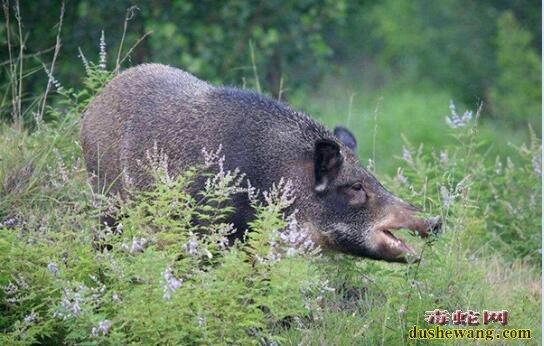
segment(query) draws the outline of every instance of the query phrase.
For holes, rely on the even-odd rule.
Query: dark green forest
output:
[[[137,43],[123,64],[123,68],[145,62],[159,62],[183,68],[204,79],[218,83],[240,85],[254,83],[253,60],[264,91],[277,97],[281,88],[289,91],[317,88],[326,75],[354,75],[353,71],[363,72],[363,82],[375,89],[401,80],[407,88],[423,84],[448,92],[456,101],[472,106],[483,100],[486,115],[519,126],[525,126],[528,121],[539,127],[540,107],[540,88],[541,6],[539,1],[470,1],[460,0],[430,1],[336,1],[328,0],[282,1],[76,1],[66,3],[61,36],[62,47],[57,62],[55,77],[64,84],[76,83],[81,73],[80,50],[88,59],[96,58],[101,32],[105,33],[109,63],[115,64],[121,40],[124,34],[122,56]],[[24,98],[30,103],[32,93],[43,91],[48,77],[42,68],[42,63],[50,63],[55,45],[61,1],[21,1],[20,10],[25,60]],[[6,26],[2,24],[0,35],[2,69],[1,82],[8,83],[9,77]],[[18,41],[16,15],[9,5],[12,45]],[[12,54],[18,56],[18,48],[14,45]],[[3,108],[10,107],[4,96]]]

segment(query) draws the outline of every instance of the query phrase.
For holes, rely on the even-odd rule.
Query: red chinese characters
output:
[[[430,324],[437,324],[442,325],[446,324],[450,322],[449,314],[448,310],[444,310],[436,309],[432,311],[427,311],[425,312],[426,318],[425,316],[425,321]]]
[[[480,317],[480,313],[472,310],[469,310],[465,312],[461,310],[456,310],[456,311],[452,313],[452,323],[455,325],[464,325],[475,326],[480,324],[478,317],[479,318]]]
[[[437,309],[429,311],[425,311],[425,321],[430,324],[434,324],[443,325],[451,323],[455,325],[472,326],[476,326],[480,325],[480,317],[483,317],[483,324],[487,325],[492,322],[497,322],[504,326],[508,323],[508,310],[495,311],[485,310],[481,313],[473,310],[462,311],[464,310],[456,310],[451,314],[446,310]]]
[[[487,325],[490,322],[497,322],[501,323],[501,325],[505,326],[508,322],[508,312],[507,310],[497,311],[492,311],[484,310],[483,313],[483,323]]]

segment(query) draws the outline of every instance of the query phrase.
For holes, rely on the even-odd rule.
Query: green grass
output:
[[[368,163],[368,159],[375,159],[376,171],[381,173],[395,174],[398,164],[398,157],[406,140],[417,145],[423,144],[426,150],[438,150],[451,143],[451,129],[446,125],[445,117],[450,115],[449,105],[451,100],[456,104],[458,112],[478,109],[477,104],[467,106],[456,102],[447,91],[424,85],[389,84],[385,87],[376,89],[364,82],[364,75],[359,79],[352,77],[327,78],[317,90],[309,93],[296,93],[290,100],[295,106],[323,122],[331,129],[338,125],[346,126],[354,133],[359,143],[358,153],[363,163]],[[512,156],[516,152],[509,144],[522,145],[527,139],[527,128],[513,129],[505,122],[498,119],[489,119],[484,116],[480,125],[480,139],[486,143],[486,159],[495,160],[496,155]],[[540,128],[536,124],[532,124],[534,128]]]
[[[247,243],[225,250],[217,245],[223,234],[222,218],[232,210],[216,207],[231,196],[219,187],[205,192],[210,204],[198,204],[185,190],[197,174],[207,174],[198,167],[169,182],[157,166],[157,187],[150,193],[122,203],[123,233],[98,229],[97,216],[115,202],[90,190],[78,140],[80,111],[105,80],[91,75],[77,92],[64,93],[65,103],[53,107],[48,114],[55,120],[30,133],[5,124],[0,127],[0,282],[0,344],[58,344],[251,344],[318,345],[377,345],[436,344],[422,340],[416,342],[406,339],[411,326],[430,327],[424,320],[425,312],[436,308],[452,310],[509,310],[509,326],[489,325],[493,328],[531,328],[533,345],[541,339],[540,257],[541,231],[541,178],[534,165],[540,165],[541,143],[534,134],[505,129],[490,122],[452,130],[445,123],[450,97],[446,92],[425,88],[409,90],[391,86],[377,92],[345,82],[329,80],[316,93],[292,95],[291,102],[331,126],[347,124],[356,134],[363,163],[375,154],[378,176],[391,191],[422,207],[425,213],[444,217],[444,232],[425,243],[413,237],[407,240],[421,253],[421,263],[401,265],[349,257],[301,253],[291,257],[284,256],[286,246],[275,231],[288,232],[287,219],[278,206],[283,203],[277,197],[268,205],[253,203],[258,215]],[[202,217],[213,223],[205,229],[191,221]],[[204,239],[192,239],[191,233],[206,233]],[[193,240],[199,247],[191,252],[186,245]],[[279,261],[268,260],[271,253],[283,255]],[[99,244],[111,246],[107,252],[99,251]],[[440,159],[439,151],[447,152],[447,160]],[[462,339],[454,344],[474,344]]]

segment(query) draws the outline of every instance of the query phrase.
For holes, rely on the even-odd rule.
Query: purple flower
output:
[[[97,327],[93,327],[91,333],[92,336],[96,337],[100,335],[104,336],[107,335],[111,327],[111,323],[112,324],[110,320],[104,320],[99,322]]]
[[[173,272],[172,268],[169,265],[165,270],[165,271],[161,273],[163,275],[164,281],[162,285],[163,287],[164,292],[163,297],[165,300],[170,300],[172,296],[172,294],[176,292],[175,291],[181,287],[182,283],[183,282],[179,279],[175,278]]]
[[[473,116],[473,112],[468,110],[464,112],[462,116],[459,116],[456,110],[456,107],[452,100],[450,103],[449,107],[451,115],[450,116],[446,116],[446,123],[452,128],[462,128],[464,127],[472,120]]]

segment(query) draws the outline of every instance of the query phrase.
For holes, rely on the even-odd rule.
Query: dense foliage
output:
[[[108,59],[113,64],[135,45],[124,65],[128,66],[144,62],[160,62],[181,67],[205,79],[230,84],[245,84],[277,96],[301,87],[313,88],[323,75],[338,72],[329,62],[349,62],[349,70],[363,70],[366,81],[376,85],[400,79],[406,80],[407,87],[425,82],[448,91],[457,99],[472,105],[485,100],[484,115],[493,115],[525,127],[528,121],[540,130],[540,57],[541,35],[540,3],[536,1],[448,1],[400,0],[375,2],[342,0],[270,1],[198,1],[178,0],[169,2],[76,0],[67,2],[62,31],[62,52],[58,59],[57,78],[67,83],[75,83],[79,75],[77,62],[78,48],[90,55],[103,29],[108,43],[116,42]],[[60,2],[48,0],[20,1],[23,40],[25,44],[27,59],[23,87],[24,94],[43,91],[47,74],[42,72],[42,61],[48,63],[53,52]],[[19,34],[16,18],[15,1],[5,1],[10,17],[12,52],[17,58]],[[0,25],[0,46],[6,47],[6,25]],[[9,82],[10,70],[5,68],[0,71],[3,82]],[[0,62],[8,61],[8,49],[0,49]],[[124,37],[124,52],[118,52],[117,44]],[[0,108],[10,108],[5,99]],[[33,98],[25,97],[27,104]]]
[[[540,112],[523,102],[531,99],[530,104],[537,104],[540,96],[540,83],[538,79],[540,74],[540,20],[525,21],[529,11],[541,11],[537,2],[520,3],[505,10],[499,2],[482,2],[450,0],[442,1],[385,1],[371,9],[365,25],[371,27],[370,34],[373,39],[368,40],[369,50],[383,73],[391,70],[394,78],[408,74],[410,82],[426,80],[437,86],[446,86],[455,96],[468,104],[476,104],[481,100],[490,104],[495,115],[516,120],[516,117],[538,119]],[[518,104],[502,107],[528,89],[532,90]],[[517,67],[510,66],[515,60]],[[525,123],[518,118],[519,125]],[[494,97],[488,96],[494,91]]]
[[[283,212],[296,197],[288,181],[282,179],[269,191],[258,192],[246,185],[241,172],[224,171],[221,150],[203,150],[201,164],[176,177],[169,175],[167,158],[155,147],[145,158],[156,179],[154,190],[120,201],[91,191],[77,139],[80,111],[112,75],[97,64],[88,63],[84,86],[75,90],[59,87],[62,107],[47,110],[54,122],[45,123],[31,133],[13,126],[3,126],[0,133],[0,311],[1,344],[243,344],[351,344],[355,342],[374,344],[407,344],[407,330],[413,326],[427,327],[422,314],[435,308],[459,309],[508,309],[510,316],[509,328],[530,328],[534,339],[540,338],[540,277],[541,143],[532,132],[528,145],[517,148],[516,165],[509,158],[499,157],[492,164],[482,159],[478,120],[480,112],[459,112],[452,103],[446,121],[451,143],[437,152],[405,143],[397,175],[391,178],[384,177],[386,185],[405,198],[423,206],[426,214],[441,215],[446,221],[443,232],[424,243],[410,238],[422,258],[420,263],[401,265],[319,253],[294,215]],[[225,247],[232,227],[222,221],[232,210],[228,203],[232,194],[248,194],[257,215],[244,242]],[[96,221],[102,212],[116,212],[121,224],[114,228],[100,227]],[[186,192],[194,180],[201,176],[208,180],[203,191],[195,197]],[[219,167],[217,174],[210,173],[210,167]]]

